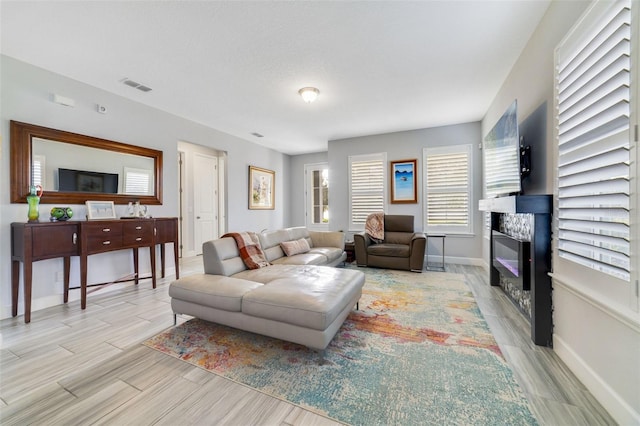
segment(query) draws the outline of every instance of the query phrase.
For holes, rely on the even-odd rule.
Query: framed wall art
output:
[[[390,202],[393,204],[406,204],[417,203],[417,159],[390,161],[390,183],[391,193]]]
[[[249,209],[269,209],[273,210],[275,207],[275,172],[270,170],[253,166],[249,166]]]
[[[87,215],[87,220],[112,219],[116,218],[114,202],[112,201],[86,201]]]

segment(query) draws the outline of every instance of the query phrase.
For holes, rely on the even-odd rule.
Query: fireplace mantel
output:
[[[531,259],[530,272],[531,320],[531,339],[537,345],[552,346],[552,334],[553,330],[552,315],[552,297],[551,280],[549,276],[551,269],[551,216],[553,208],[553,200],[551,195],[546,194],[542,195],[520,195],[480,200],[479,205],[479,210],[491,213],[491,228],[490,261],[489,269],[491,286],[500,286],[500,272],[492,264],[494,255],[493,248],[494,233],[499,231],[500,216],[508,214],[532,214],[533,218],[530,255]]]
[[[488,212],[517,214],[521,213],[544,214],[550,214],[552,211],[552,196],[547,194],[542,195],[519,195],[479,200],[479,210]]]

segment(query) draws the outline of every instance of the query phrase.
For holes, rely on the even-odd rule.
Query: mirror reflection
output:
[[[45,191],[86,192],[135,195],[153,195],[154,184],[153,175],[154,159],[137,155],[121,153],[34,137],[32,141],[32,185],[41,185]]]
[[[12,203],[25,203],[32,186],[39,185],[44,189],[39,203],[48,204],[83,204],[87,201],[112,201],[116,204],[125,204],[138,202],[144,205],[162,205],[162,181],[163,151],[35,125],[10,120],[10,199]]]

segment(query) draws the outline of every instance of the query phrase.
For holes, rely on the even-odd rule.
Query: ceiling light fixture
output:
[[[318,97],[319,93],[320,93],[318,89],[313,87],[303,87],[305,88],[301,88],[298,92],[303,99],[306,103],[312,103]]]

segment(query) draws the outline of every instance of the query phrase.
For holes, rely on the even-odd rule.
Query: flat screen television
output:
[[[483,152],[483,158],[484,180],[486,188],[486,197],[491,198],[502,196],[518,194],[522,193],[522,170],[521,163],[523,155],[528,154],[528,150],[521,146],[519,135],[517,112],[517,100],[515,100],[504,113],[489,133],[484,137]]]
[[[118,193],[118,174],[77,170],[62,168],[58,168],[58,191],[90,192],[111,193],[115,194]]]

